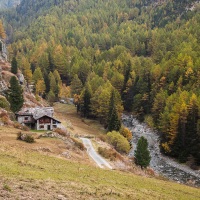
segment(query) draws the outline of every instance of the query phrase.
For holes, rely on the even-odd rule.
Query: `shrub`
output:
[[[0,96],[0,107],[5,109],[8,110],[10,109],[10,105],[6,98],[4,96]]]
[[[11,125],[11,122],[8,116],[7,115],[3,115],[5,116],[1,117],[1,121],[6,125]]]
[[[83,144],[84,143],[82,143],[77,140],[73,138],[71,138],[75,145],[77,147],[81,150],[83,150],[81,151],[85,150],[85,148]]]
[[[106,135],[99,135],[98,137],[101,141],[106,142],[106,138],[107,140]]]
[[[16,122],[14,122],[13,127],[19,129],[23,128],[22,127],[22,125],[20,123]]]
[[[17,140],[23,140],[21,138],[22,134],[23,133],[19,132],[17,134]]]
[[[117,152],[113,149],[109,149],[100,147],[98,149],[98,153],[103,156],[103,157],[112,160],[110,161],[114,161],[118,159],[123,160],[122,156]]]
[[[120,130],[120,134],[124,136],[128,141],[131,141],[132,139],[132,135],[131,131],[127,128],[123,126]]]
[[[130,149],[130,145],[127,139],[118,132],[114,131],[110,132],[107,133],[108,141],[109,143],[113,145],[115,149],[119,152],[126,153],[128,153]]]
[[[22,127],[23,132],[24,131],[29,131],[30,129],[28,126],[24,125]]]
[[[25,137],[25,141],[28,143],[34,143],[35,141],[34,142],[34,137],[30,135],[28,135]]]
[[[62,136],[67,136],[67,132],[59,128],[57,128],[53,131],[55,132]]]
[[[24,125],[19,124],[21,123],[15,122],[14,121],[13,127],[19,129],[23,130],[24,131],[29,131],[30,129],[30,128]]]
[[[21,132],[17,133],[17,140],[21,140],[26,142],[29,143],[34,143],[35,141],[33,136],[26,134],[25,134]]]

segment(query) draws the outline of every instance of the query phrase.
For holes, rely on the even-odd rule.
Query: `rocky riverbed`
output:
[[[133,147],[131,151],[130,152],[130,156],[133,156],[136,146],[138,139],[142,136],[144,136],[148,141],[151,158],[150,167],[157,173],[171,180],[181,183],[193,185],[200,187],[200,171],[196,171],[191,169],[187,166],[183,164],[181,164],[170,158],[161,154],[159,147],[159,135],[154,131],[149,128],[145,123],[141,123],[135,118],[131,115],[129,116],[124,114],[122,117],[123,124],[130,129],[133,135],[133,139],[132,141]]]

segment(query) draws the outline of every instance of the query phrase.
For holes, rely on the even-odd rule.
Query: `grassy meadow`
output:
[[[25,199],[21,197],[28,195],[33,199],[55,199],[61,195],[67,199],[147,199],[175,199],[195,200],[200,199],[200,190],[196,188],[191,187],[153,178],[149,178],[138,176],[128,173],[117,171],[104,170],[85,164],[79,162],[71,161],[65,159],[42,153],[27,148],[27,145],[34,145],[32,144],[23,145],[24,143],[20,141],[10,143],[5,142],[5,138],[1,136],[0,145],[0,200],[2,195],[6,195],[7,199]],[[10,138],[10,140],[14,139],[14,136]],[[5,134],[0,134],[0,136]]]
[[[71,149],[80,157],[70,158],[63,158],[62,153],[67,150],[66,145],[61,140],[50,138],[44,138],[36,139],[36,143],[30,144],[15,139],[20,130],[13,128],[0,127],[0,199],[5,200],[20,200],[24,199],[45,200],[51,200],[58,199],[62,200],[77,199],[91,199],[112,200],[123,199],[132,200],[136,199],[161,200],[196,200],[200,199],[200,189],[174,183],[169,181],[135,175],[134,174],[115,170],[105,170],[97,168],[93,165],[85,152],[78,151]],[[71,126],[71,130],[73,134],[88,134],[92,135],[105,133],[104,131],[96,121],[83,121],[76,115],[74,106],[56,105],[57,115],[63,120],[70,120]],[[36,132],[35,134],[40,134]]]

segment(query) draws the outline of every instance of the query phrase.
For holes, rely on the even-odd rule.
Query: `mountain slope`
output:
[[[187,200],[200,199],[200,190],[198,189],[162,180],[138,176],[128,173],[101,169],[77,162],[70,161],[60,157],[56,157],[52,154],[54,150],[50,144],[58,144],[56,148],[63,147],[62,142],[54,139],[43,138],[37,139],[36,143],[32,144],[24,143],[20,141],[16,141],[16,134],[17,130],[9,128],[0,130],[1,141],[0,152],[1,165],[0,166],[0,196],[4,199],[19,199],[23,197],[25,199],[31,198],[35,200],[44,199],[108,199],[112,200],[123,199],[149,199],[147,200],[168,199],[174,200],[178,199]]]
[[[2,9],[6,9],[15,7],[20,4],[20,1],[22,0],[0,0],[0,11]]]
[[[72,84],[71,89],[76,88],[78,82],[79,91],[72,91],[72,94],[80,94],[79,106],[83,112],[86,107],[83,97],[87,87],[91,94],[91,99],[87,115],[98,118],[107,128],[108,122],[108,115],[110,94],[113,88],[118,92],[118,101],[123,103],[125,110],[133,112],[141,121],[146,120],[150,125],[159,130],[162,138],[161,148],[165,154],[176,157],[182,162],[193,160],[191,166],[200,165],[200,155],[199,151],[200,141],[199,131],[200,94],[199,84],[200,58],[200,19],[199,4],[194,0],[180,1],[129,1],[124,0],[98,1],[87,0],[81,1],[43,1],[33,0],[35,1],[25,1],[13,12],[4,13],[7,25],[6,30],[12,43],[10,47],[11,57],[16,56],[21,68],[31,68],[33,73],[36,68],[40,68],[46,84],[44,96],[48,97],[52,89],[58,99],[58,91],[50,87],[49,81],[50,74],[56,69],[60,74],[63,82],[69,86]],[[122,107],[119,103],[118,107],[119,115]]]

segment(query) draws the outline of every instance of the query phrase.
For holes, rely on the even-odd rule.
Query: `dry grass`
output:
[[[73,135],[80,135],[84,136],[89,135],[94,136],[98,136],[106,132],[102,125],[97,121],[88,119],[84,119],[84,121],[76,112],[76,108],[74,105],[70,105],[66,104],[55,103],[54,106],[54,107],[56,114],[55,116],[59,119],[66,128],[68,128]]]
[[[0,170],[0,179],[3,184],[0,188],[3,192],[3,197],[7,196],[7,199],[13,198],[17,199],[17,198],[21,199],[22,194],[26,200],[30,197],[35,200],[40,199],[56,199],[60,194],[68,199],[150,199],[188,199],[200,199],[200,191],[194,188],[190,188],[185,186],[163,181],[136,176],[131,174],[114,171],[103,170],[75,162],[71,162],[57,158],[43,155],[36,152],[28,151],[15,151],[14,149],[8,150],[5,152],[0,151],[0,157],[1,161]]]
[[[82,162],[75,161],[75,159],[71,160],[64,159],[61,155],[66,149],[66,144],[61,141],[62,140],[44,138],[36,140],[37,143],[29,144],[16,140],[17,129],[1,127],[0,132],[0,199],[21,199],[47,200],[60,199],[107,199],[111,200],[124,199],[146,199],[150,200],[161,199],[167,199],[176,200],[174,199],[196,200],[200,199],[200,190],[182,185],[176,184],[171,182],[137,176],[130,173],[126,173],[117,171],[103,170],[87,164],[87,160]],[[79,161],[85,159],[84,152],[79,151],[80,155]]]

